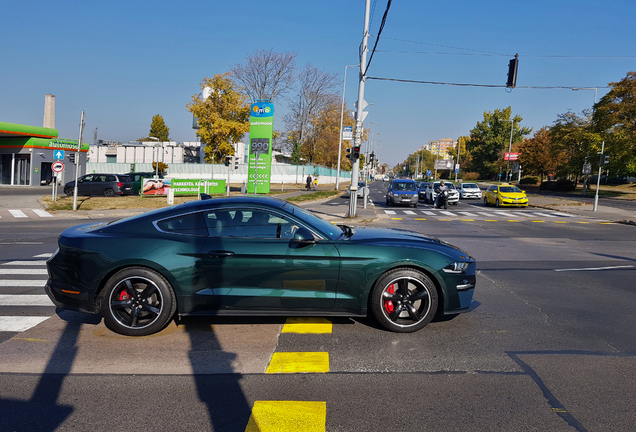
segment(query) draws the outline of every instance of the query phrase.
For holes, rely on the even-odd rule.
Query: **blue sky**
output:
[[[126,141],[147,136],[153,114],[162,114],[175,141],[195,141],[191,115],[184,109],[204,77],[227,71],[258,48],[298,52],[297,64],[301,67],[307,63],[338,75],[342,83],[344,66],[358,63],[358,49],[362,36],[364,0],[286,1],[163,1],[113,0],[106,2],[3,0],[3,24],[0,28],[0,121],[42,126],[45,93],[56,94],[56,127],[63,138],[78,138],[81,110],[86,112],[85,142],[92,142],[95,126],[100,139]],[[519,52],[518,86],[599,87],[598,99],[606,93],[607,83],[624,78],[628,71],[636,70],[635,1],[536,1],[526,2],[492,0],[443,2],[394,0],[368,76],[454,83],[505,84],[508,61]],[[365,93],[369,114],[366,120],[374,135],[381,161],[393,166],[428,141],[468,134],[486,111],[512,106],[513,113],[524,117],[523,125],[537,129],[553,123],[558,113],[592,108],[595,91],[513,89],[414,84],[368,80]],[[357,71],[348,69],[346,99],[350,105],[357,99]],[[377,34],[387,0],[375,0],[371,34]],[[275,129],[282,129],[285,101],[276,103]]]

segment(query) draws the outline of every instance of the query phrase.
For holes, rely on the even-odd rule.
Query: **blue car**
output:
[[[417,209],[418,203],[418,188],[415,181],[407,179],[401,179],[397,180],[393,180],[389,185],[386,196],[386,206],[403,205],[412,206]]]

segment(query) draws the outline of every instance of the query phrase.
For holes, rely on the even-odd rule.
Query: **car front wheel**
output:
[[[131,267],[118,272],[108,280],[101,294],[101,309],[106,326],[113,331],[120,334],[130,336],[145,336],[153,334],[163,329],[174,316],[176,309],[176,301],[174,292],[166,279],[155,271],[141,267]]]
[[[498,197],[495,202],[495,207],[498,208],[500,207],[500,203]]]
[[[483,202],[484,202],[484,206],[487,207],[489,205],[487,200],[488,199],[484,197]]]
[[[382,326],[391,331],[403,333],[414,332],[426,326],[436,314],[438,306],[438,296],[436,288],[431,279],[420,271],[409,269],[398,269],[387,272],[375,284],[372,295],[372,310],[375,317]]]

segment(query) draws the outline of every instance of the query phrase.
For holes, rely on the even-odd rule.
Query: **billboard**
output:
[[[436,160],[434,165],[434,169],[439,170],[453,170],[454,160]]]
[[[274,108],[272,102],[260,102],[252,104],[251,108],[250,125],[250,138],[248,168],[248,174],[247,193],[270,193],[272,139],[273,131],[273,122]]]

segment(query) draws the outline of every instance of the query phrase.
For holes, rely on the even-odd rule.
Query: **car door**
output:
[[[78,188],[78,195],[90,195],[91,193],[91,186],[94,175],[93,174],[89,174],[81,177],[78,180],[77,186]]]
[[[271,210],[251,208],[212,210],[205,215],[209,233],[201,252],[203,266],[212,292],[224,307],[240,309],[327,309],[334,306],[337,289],[340,266],[340,256],[335,246],[325,239],[312,244],[293,242],[293,234],[297,228],[304,225],[284,214]]]

